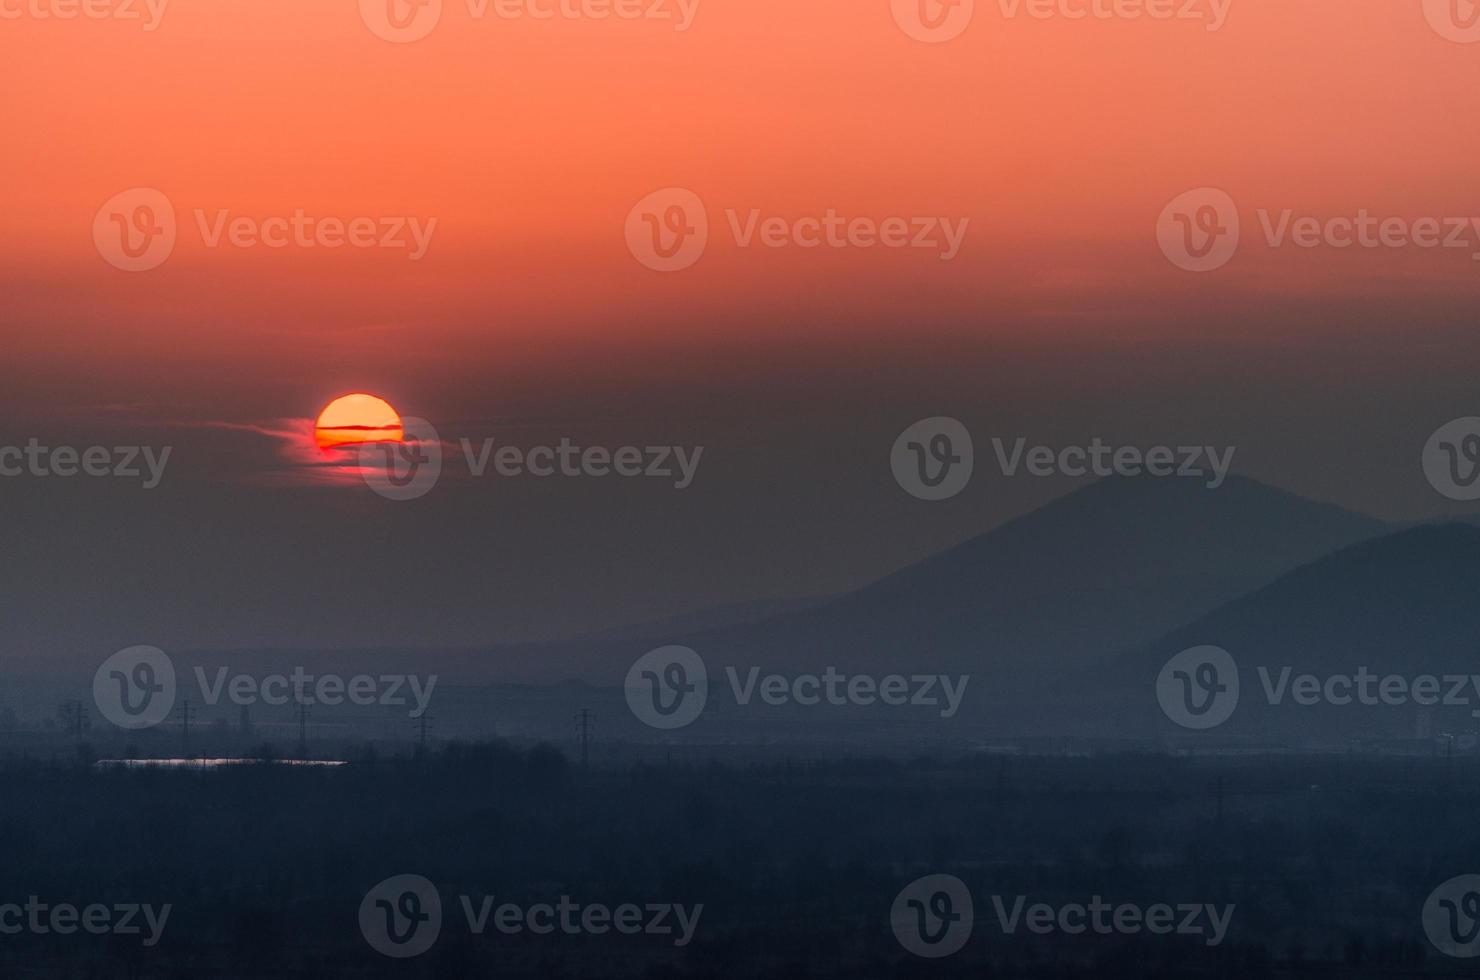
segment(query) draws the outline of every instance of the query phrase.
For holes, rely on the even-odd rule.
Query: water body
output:
[[[104,768],[197,768],[206,769],[232,766],[261,765],[316,767],[336,767],[348,764],[343,760],[287,760],[241,759],[231,758],[229,759],[112,759],[98,760],[94,766]]]

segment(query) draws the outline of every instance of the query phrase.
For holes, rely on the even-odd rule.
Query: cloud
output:
[[[241,422],[211,421],[174,423],[179,428],[202,429],[245,434],[256,437],[271,449],[271,462],[257,467],[246,475],[247,482],[269,486],[301,487],[306,486],[341,486],[362,485],[358,451],[342,449],[326,453],[319,449],[314,437],[315,420],[307,418],[281,418],[262,422]]]
[[[245,434],[256,438],[259,444],[268,447],[270,454],[266,461],[249,454],[249,464],[240,479],[250,484],[274,487],[364,487],[361,452],[359,447],[343,447],[325,452],[319,449],[315,437],[315,420],[307,418],[281,418],[262,422],[236,422],[216,421],[175,423],[175,427]],[[444,441],[441,446],[444,459],[458,449]]]

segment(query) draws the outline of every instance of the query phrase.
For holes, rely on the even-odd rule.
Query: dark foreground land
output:
[[[1123,977],[1405,977],[1465,975],[1466,961],[1441,956],[1428,942],[1420,919],[1425,900],[1440,882],[1480,868],[1480,764],[1475,760],[1339,756],[1190,758],[1138,755],[1067,758],[1001,757],[603,769],[584,773],[551,748],[448,746],[420,760],[363,761],[330,771],[262,765],[209,771],[128,771],[75,765],[10,762],[0,774],[0,903],[172,906],[156,946],[137,935],[37,932],[0,935],[0,976],[9,978],[524,977],[614,978]],[[993,902],[1089,903],[1096,894],[1109,903],[1234,905],[1226,937],[1216,947],[1200,935],[1004,933]],[[642,906],[704,906],[686,946],[672,932],[514,934],[470,927],[463,900],[473,909],[505,905]],[[905,951],[890,924],[890,906],[909,882],[929,874],[953,874],[968,885],[974,900],[973,934],[954,955],[930,960]],[[384,879],[409,873],[433,881],[443,905],[441,935],[420,956],[396,960],[372,949],[360,925],[361,900]]]

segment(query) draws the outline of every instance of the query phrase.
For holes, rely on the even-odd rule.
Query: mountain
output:
[[[1215,491],[1177,479],[1113,478],[1098,481],[1026,515],[852,593],[751,623],[706,630],[681,630],[649,641],[690,645],[709,663],[800,672],[835,665],[844,670],[882,672],[947,671],[973,673],[981,686],[1018,684],[1103,661],[1117,651],[1145,642],[1326,553],[1387,531],[1382,522],[1235,476]],[[628,636],[604,636],[541,647],[536,657],[498,654],[497,663],[536,662],[550,679],[569,676],[616,683],[645,647]]]
[[[1425,709],[1409,700],[1397,705],[1328,704],[1323,696],[1314,706],[1297,705],[1288,689],[1298,675],[1309,674],[1324,680],[1334,675],[1356,676],[1361,667],[1378,676],[1467,675],[1480,672],[1480,530],[1464,522],[1416,527],[1341,549],[1118,658],[1110,668],[1096,674],[1098,719],[1109,731],[1178,733],[1178,729],[1160,711],[1154,692],[1157,676],[1170,657],[1193,646],[1212,645],[1228,651],[1237,665],[1241,688],[1234,715],[1208,734],[1218,737],[1336,742],[1352,738],[1412,737],[1418,732],[1480,728],[1471,711],[1480,708],[1480,690],[1467,684],[1462,692],[1469,703]],[[1071,713],[1090,720],[1085,698]],[[1270,690],[1285,692],[1279,704],[1271,704]],[[1344,684],[1332,690],[1344,697]],[[1447,682],[1440,695],[1451,694]],[[1289,681],[1280,683],[1286,667]]]
[[[731,603],[705,608],[664,619],[639,623],[598,631],[577,639],[588,641],[605,642],[644,641],[667,642],[666,638],[679,633],[686,634],[729,628],[770,618],[819,605],[822,600],[815,598],[777,599]]]

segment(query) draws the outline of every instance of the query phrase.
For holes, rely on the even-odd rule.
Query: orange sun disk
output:
[[[321,452],[371,442],[402,441],[404,435],[402,421],[398,413],[384,400],[370,394],[354,393],[335,399],[321,413],[315,425],[315,441]]]

